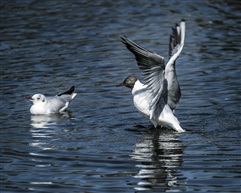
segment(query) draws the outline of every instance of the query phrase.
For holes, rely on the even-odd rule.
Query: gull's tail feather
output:
[[[74,93],[70,96],[72,96],[71,99],[72,101],[74,99],[77,94],[78,93]]]
[[[173,127],[171,127],[179,133],[185,132],[185,130],[177,123],[173,124]]]
[[[185,132],[185,130],[181,127],[179,122],[178,119],[177,119],[168,105],[166,105],[163,110],[158,120],[158,122],[160,125],[170,127],[180,133]]]

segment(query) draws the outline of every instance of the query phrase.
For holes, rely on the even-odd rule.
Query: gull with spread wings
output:
[[[134,104],[138,111],[146,117],[150,119],[154,126],[155,127],[159,126],[164,127],[170,127],[179,132],[185,132],[185,130],[181,127],[179,122],[173,113],[179,102],[181,95],[181,91],[177,77],[175,67],[175,63],[180,54],[182,50],[184,45],[185,33],[185,21],[181,19],[181,22],[174,27],[170,36],[169,47],[169,59],[167,63],[165,63],[165,58],[161,56],[142,47],[126,37],[122,37],[122,41],[126,46],[129,51],[133,53],[136,59],[137,63],[139,67],[143,72],[144,80],[144,84],[142,83],[133,75],[128,76],[124,81],[124,82],[116,86],[125,86],[132,89],[133,98]]]

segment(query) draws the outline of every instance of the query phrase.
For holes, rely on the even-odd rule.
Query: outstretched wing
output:
[[[176,24],[175,28],[172,28],[172,33],[170,34],[169,49],[169,55],[170,59],[178,52],[179,54],[175,57],[176,60],[182,50],[183,46],[184,46],[185,34],[185,21],[183,18],[180,23],[181,24]]]
[[[163,57],[142,47],[126,37],[122,37],[122,41],[126,46],[128,50],[132,52],[135,56],[137,63],[139,67],[143,72],[145,84],[147,84],[150,91],[151,96],[150,103],[150,118],[156,127],[158,118],[164,107],[167,102],[167,84],[165,78],[165,62]]]
[[[181,97],[181,91],[177,77],[176,73],[175,64],[176,60],[180,54],[182,50],[184,45],[185,33],[185,21],[181,20],[180,24],[175,26],[175,28],[172,28],[172,33],[170,34],[169,49],[169,57],[170,57],[165,69],[165,77],[168,83],[168,88],[167,86],[168,94],[168,104],[173,111],[176,107]]]

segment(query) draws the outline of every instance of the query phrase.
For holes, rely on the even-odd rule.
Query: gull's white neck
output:
[[[132,93],[133,95],[137,92],[143,89],[146,89],[148,87],[142,83],[138,80],[135,82],[134,88],[133,86]]]

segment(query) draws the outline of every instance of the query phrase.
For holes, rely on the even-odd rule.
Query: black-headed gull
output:
[[[170,37],[169,46],[169,60],[166,64],[163,57],[140,46],[131,40],[126,37],[122,37],[122,41],[126,46],[128,50],[132,52],[135,56],[139,68],[143,71],[144,81],[145,84],[141,83],[134,75],[128,76],[123,82],[117,86],[125,86],[131,88],[132,90],[134,104],[138,111],[145,116],[149,118],[155,127],[159,126],[170,127],[179,132],[186,132],[180,125],[178,119],[174,116],[173,111],[177,106],[181,96],[181,92],[175,69],[175,62],[182,50],[184,45],[185,33],[185,21],[181,20],[180,24],[175,26],[172,30]]]
[[[33,102],[33,104],[30,109],[31,114],[44,114],[61,113],[67,109],[71,100],[73,100],[77,93],[74,93],[75,88],[73,85],[68,91],[61,93],[60,93],[55,96],[51,97],[47,97],[42,94],[35,94],[31,97],[28,98],[29,100]]]

